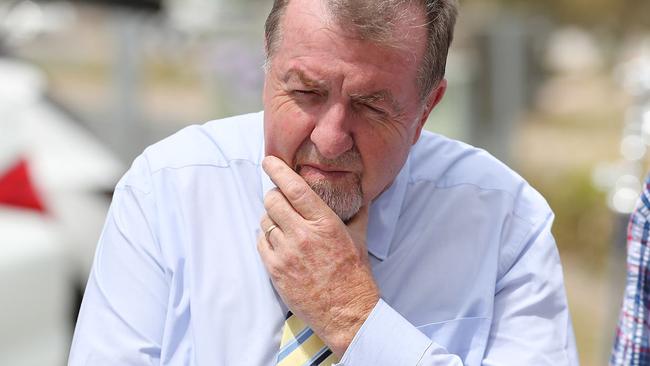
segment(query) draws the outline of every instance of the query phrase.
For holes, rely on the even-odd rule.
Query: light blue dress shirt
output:
[[[69,365],[130,365],[273,366],[287,309],[275,292],[256,249],[259,221],[264,211],[263,196],[273,185],[259,165],[264,155],[262,112],[189,127],[145,150],[118,184],[97,251],[75,332]],[[367,242],[373,273],[383,296],[348,348],[339,365],[352,366],[441,365],[578,365],[558,252],[550,231],[553,215],[543,198],[516,174],[482,150],[425,131],[390,188],[371,204]]]

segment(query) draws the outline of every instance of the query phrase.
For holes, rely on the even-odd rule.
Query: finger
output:
[[[262,234],[266,232],[266,230],[272,225],[276,223],[265,213],[260,220],[260,226],[261,232]]]
[[[261,236],[264,237],[273,250],[275,250],[281,242],[284,235],[280,226],[275,223],[267,214],[264,214],[261,220],[260,219]]]
[[[268,174],[271,179],[281,191],[290,203],[299,214],[306,219],[312,220],[321,218],[325,212],[331,211],[323,208],[329,208],[301,177],[280,159],[273,156],[266,156],[262,163],[264,171]]]
[[[274,221],[284,232],[291,231],[291,229],[304,220],[300,214],[295,209],[279,189],[275,188],[267,193],[264,199],[264,206],[270,219]]]
[[[366,206],[361,207],[355,216],[347,222],[347,228],[350,235],[355,243],[359,249],[363,251],[367,250],[366,247],[367,229],[369,217],[369,209],[368,205],[364,205]]]
[[[274,270],[279,267],[279,260],[274,250],[270,244],[266,239],[262,233],[258,238],[257,247],[259,253],[263,263],[269,273],[273,277]]]
[[[349,229],[357,231],[361,231],[365,232],[367,229],[369,217],[369,209],[368,205],[366,205],[361,207],[357,213],[348,221],[347,225]]]

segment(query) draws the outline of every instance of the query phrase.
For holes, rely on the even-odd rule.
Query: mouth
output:
[[[344,178],[355,173],[348,170],[343,170],[337,167],[331,167],[322,165],[314,164],[302,164],[298,165],[296,170],[302,177],[306,179],[310,178],[321,179],[325,179],[329,180],[334,179]]]

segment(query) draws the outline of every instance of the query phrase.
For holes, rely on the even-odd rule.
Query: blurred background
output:
[[[185,126],[235,114],[260,110],[263,78],[263,23],[272,3],[268,0],[0,1],[0,365],[65,365],[77,310],[114,185],[135,157],[148,145]],[[646,0],[551,0],[547,1],[461,0],[461,16],[448,67],[449,93],[425,127],[485,148],[517,170],[545,196],[556,213],[554,231],[563,261],[567,288],[582,365],[605,365],[610,351],[625,281],[625,227],[649,168],[647,151],[650,141],[650,2]]]

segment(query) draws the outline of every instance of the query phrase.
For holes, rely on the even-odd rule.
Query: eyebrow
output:
[[[300,69],[291,68],[285,75],[283,79],[285,83],[289,82],[293,77],[297,77],[304,86],[311,88],[324,89],[326,85],[325,81],[316,80],[309,77]]]
[[[359,93],[350,95],[350,97],[354,102],[369,104],[373,104],[386,101],[390,106],[393,112],[398,116],[402,114],[403,109],[399,102],[395,98],[393,94],[388,90],[384,89],[379,91],[368,94],[359,94]],[[304,71],[296,68],[291,68],[284,76],[283,81],[286,83],[290,81],[292,77],[297,77],[303,85],[309,88],[320,89],[326,89],[326,82],[319,80],[312,79],[305,74]]]

